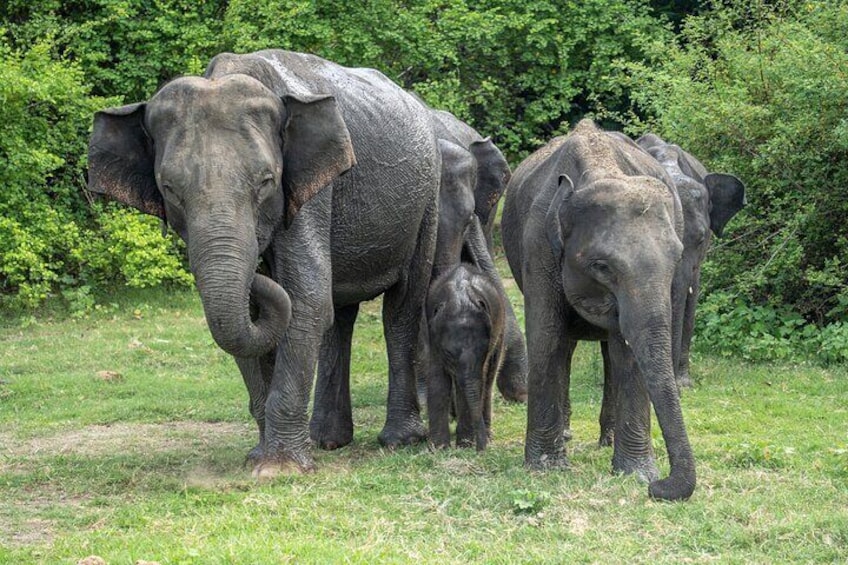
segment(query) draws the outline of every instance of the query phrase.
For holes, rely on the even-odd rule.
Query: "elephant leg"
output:
[[[435,248],[435,233],[438,226],[437,201],[432,205],[425,214],[421,224],[417,246],[408,271],[397,284],[383,294],[383,322],[389,366],[389,379],[386,422],[378,437],[379,443],[390,448],[418,443],[426,439],[426,431],[421,418],[416,386],[415,351],[421,329],[421,322],[432,269],[432,259]]]
[[[561,291],[548,285],[525,293],[529,368],[528,387],[527,424],[525,447],[525,463],[526,467],[542,469],[564,467],[568,465],[563,434],[566,421],[563,411],[563,387],[567,387],[568,369],[567,365],[568,351],[571,347],[563,337],[567,335]],[[533,286],[532,281],[525,277],[528,289]]]
[[[271,478],[280,473],[312,470],[314,466],[310,437],[308,407],[322,338],[333,324],[332,275],[330,259],[329,229],[331,213],[332,190],[325,189],[310,200],[288,229],[279,231],[274,242],[275,249],[285,251],[274,254],[275,272],[280,284],[290,293],[292,314],[288,328],[277,346],[272,378],[269,383],[265,405],[265,435],[264,448],[261,458],[254,467],[253,474],[259,478]]]
[[[682,388],[688,388],[694,385],[690,375],[690,351],[694,330],[696,306],[699,298],[700,286],[700,273],[696,272],[693,283],[688,292],[683,319],[680,353],[675,372],[678,386]]]
[[[420,321],[420,327],[418,335],[418,341],[415,353],[415,368],[416,390],[420,407],[428,407],[428,377],[430,353],[427,321],[426,316],[422,314]]]
[[[249,412],[257,423],[259,434],[259,443],[247,454],[247,462],[254,464],[262,458],[265,441],[265,405],[267,398],[268,387],[274,368],[274,353],[273,352],[258,358],[235,357],[235,361],[241,373],[249,395]]]
[[[562,380],[560,405],[563,421],[563,429],[562,433],[563,441],[567,442],[571,440],[573,436],[570,426],[570,419],[572,414],[572,410],[570,402],[570,376],[573,354],[577,346],[577,341],[573,340],[565,340],[563,379]]]
[[[612,369],[608,342],[602,341],[600,343],[603,362],[603,374],[604,376],[602,402],[599,420],[600,427],[599,446],[605,447],[613,445],[613,439],[616,419],[615,416],[617,401],[617,383],[612,373]]]
[[[452,401],[452,380],[439,363],[433,362],[427,379],[427,396],[429,433],[430,441],[435,448],[445,448],[450,447],[449,415]]]
[[[358,313],[359,305],[356,304],[336,309],[333,326],[324,334],[319,355],[317,379],[315,387],[313,412],[310,424],[310,437],[321,449],[333,450],[347,445],[353,441],[353,427],[350,382],[351,343],[354,325]]]
[[[679,266],[675,274],[672,284],[671,301],[672,299],[672,367],[676,375],[679,364],[681,359],[683,338],[685,322],[685,312],[687,307],[689,296],[689,291],[691,280],[683,273],[683,269]]]
[[[618,389],[613,444],[614,448],[612,465],[614,471],[626,474],[635,473],[642,481],[649,482],[656,480],[659,476],[651,443],[650,424],[650,399],[637,365],[636,360],[630,348],[619,334],[612,334],[608,341],[612,379]]]

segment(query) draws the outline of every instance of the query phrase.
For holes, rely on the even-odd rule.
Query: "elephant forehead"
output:
[[[148,104],[151,113],[169,119],[184,116],[188,110],[195,110],[202,116],[230,117],[235,120],[246,113],[266,112],[277,115],[282,108],[281,100],[256,79],[243,75],[229,75],[219,79],[208,79],[200,77],[182,77],[169,82],[158,91]]]
[[[650,210],[660,206],[672,205],[672,194],[668,187],[660,181],[651,177],[630,177],[625,179],[606,179],[597,181],[575,193],[574,203],[576,207],[588,209],[600,209],[607,212],[630,210],[634,210],[643,215]]]

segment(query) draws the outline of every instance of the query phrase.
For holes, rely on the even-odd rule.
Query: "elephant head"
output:
[[[491,394],[493,381],[503,359],[504,311],[504,299],[497,288],[483,272],[467,264],[461,264],[437,279],[431,286],[425,306],[429,329],[432,373],[428,387],[431,428],[431,438],[436,445],[448,445],[447,416],[449,410],[452,380],[456,393],[457,415],[457,445],[471,444],[472,439],[478,451],[486,449],[491,418]],[[441,421],[443,430],[434,430],[434,423]]]
[[[474,192],[478,169],[476,161],[470,152],[449,141],[439,139],[438,143],[442,161],[439,198],[439,218],[437,236],[436,253],[434,258],[433,273],[434,278],[460,262],[464,239],[475,209],[475,199]]]
[[[327,95],[280,97],[255,78],[235,73],[214,79],[183,77],[166,84],[147,102],[97,112],[89,149],[88,188],[165,220],[186,241],[190,263],[214,340],[226,351],[239,357],[255,357],[272,349],[285,332],[291,315],[291,303],[286,291],[273,280],[255,272],[259,255],[267,248],[275,230],[287,228],[299,211],[320,189],[353,166],[355,161],[350,137],[334,98]],[[252,301],[260,308],[256,320],[251,319],[249,305]]]

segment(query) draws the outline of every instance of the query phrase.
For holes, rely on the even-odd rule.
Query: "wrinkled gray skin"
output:
[[[436,447],[450,447],[449,423],[451,407],[451,398],[455,398],[457,419],[456,442],[458,447],[475,446],[478,451],[485,450],[491,434],[492,410],[492,388],[505,352],[504,329],[506,299],[499,286],[486,273],[467,263],[461,263],[436,279],[431,285],[427,300],[426,315],[429,330],[430,356],[427,381],[429,433],[431,443]]]
[[[480,223],[485,241],[485,251],[480,244],[480,229],[463,215],[447,207],[457,207],[457,187],[449,188],[446,194],[443,186],[440,198],[440,234],[445,232],[453,234],[468,223],[468,231],[463,239],[462,260],[472,264],[486,273],[505,295],[500,277],[494,264],[493,233],[497,207],[511,174],[508,163],[500,151],[488,137],[484,138],[474,129],[448,112],[440,110],[431,110],[431,121],[437,137],[463,148],[471,154],[476,174],[473,175],[471,189],[473,194],[474,212]],[[505,399],[518,402],[526,402],[527,355],[524,338],[510,303],[506,303],[506,355],[496,380],[498,388]],[[451,249],[441,263],[444,267],[450,267],[455,256]],[[440,260],[435,261],[434,277],[440,272]],[[440,253],[441,246],[437,246],[437,258]]]
[[[322,360],[322,372],[330,362],[349,373],[350,337],[359,302],[384,294],[383,316],[389,361],[388,416],[379,441],[388,446],[414,443],[426,437],[415,394],[413,352],[429,282],[436,239],[440,157],[426,109],[376,70],[345,68],[314,56],[271,49],[247,55],[221,54],[212,60],[203,77],[178,78],[164,86],[146,103],[98,112],[90,145],[89,188],[163,218],[185,241],[210,330],[217,343],[235,357],[250,394],[250,409],[259,426],[260,442],[250,454],[256,476],[271,476],[293,465],[303,471],[313,468],[307,412],[310,390],[322,340],[337,353]],[[270,276],[255,273],[261,255]]]
[[[612,371],[618,384],[613,463],[615,471],[634,473],[649,482],[649,495],[658,499],[686,499],[692,494],[696,481],[694,459],[685,429],[672,363],[672,311],[671,284],[682,253],[683,215],[673,182],[658,162],[634,145],[601,131],[589,120],[581,121],[568,136],[556,138],[520,164],[508,185],[502,224],[504,243],[510,267],[525,297],[526,328],[530,369],[528,381],[528,419],[524,463],[533,469],[567,465],[563,432],[567,427],[570,410],[568,395],[571,356],[578,340],[607,340]],[[650,437],[650,407],[652,403],[666,444],[671,468],[669,477],[659,480]]]
[[[723,173],[708,173],[705,167],[696,159],[677,145],[668,143],[654,134],[649,133],[639,138],[636,143],[660,163],[674,182],[680,199],[684,217],[683,253],[672,287],[674,308],[673,337],[673,354],[677,382],[680,387],[692,387],[692,382],[689,374],[690,348],[694,330],[695,312],[700,290],[700,278],[701,266],[710,244],[713,233],[720,238],[727,223],[737,214],[745,204],[745,191],[743,183],[735,176]],[[602,345],[605,363],[605,392],[600,421],[601,431],[599,443],[603,445],[611,445],[614,426],[614,386],[608,383],[608,350]],[[629,138],[621,134],[613,134],[629,142]]]

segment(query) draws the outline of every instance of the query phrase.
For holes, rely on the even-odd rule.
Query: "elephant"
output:
[[[493,234],[497,207],[511,174],[507,160],[489,137],[482,137],[476,130],[447,111],[431,109],[431,121],[437,138],[449,142],[466,150],[473,158],[469,164],[475,169],[471,177],[475,216],[479,219],[480,228],[463,215],[450,210],[449,206],[463,208],[457,203],[458,191],[456,187],[444,189],[444,183],[455,183],[464,177],[455,175],[443,179],[443,194],[440,198],[440,234],[448,230],[452,233],[468,221],[468,226],[460,259],[482,269],[505,296],[502,282],[494,263]],[[522,403],[526,401],[527,356],[524,338],[511,305],[507,299],[506,306],[506,336],[507,350],[496,380],[499,391],[506,400]],[[452,268],[455,256],[451,249],[443,261],[436,260],[433,276],[437,276],[442,268]],[[479,241],[481,227],[487,249],[481,246]]]
[[[700,281],[701,265],[709,248],[712,233],[721,238],[726,224],[745,206],[745,187],[741,180],[732,175],[724,173],[709,173],[697,159],[677,145],[666,142],[656,135],[648,133],[636,140],[637,144],[653,156],[666,170],[674,182],[680,198],[684,216],[684,249],[679,271],[680,275],[674,284],[673,290],[685,303],[679,329],[675,330],[675,372],[679,386],[692,387],[689,371],[690,350],[694,329],[695,313],[700,291]]]
[[[451,399],[455,399],[457,420],[456,443],[458,447],[476,446],[477,451],[485,450],[491,434],[492,410],[492,388],[505,354],[504,326],[506,298],[498,284],[485,272],[467,263],[460,263],[441,275],[431,284],[426,305],[426,315],[429,332],[430,354],[427,382],[429,433],[431,443],[436,447],[450,447],[449,419],[451,408]]]
[[[641,148],[646,151],[660,163],[673,180],[680,199],[684,217],[683,253],[672,287],[674,309],[673,336],[673,355],[676,379],[679,387],[691,387],[693,383],[689,373],[691,344],[694,331],[695,313],[700,290],[700,278],[701,266],[711,242],[711,233],[721,238],[725,225],[745,206],[745,187],[741,180],[732,175],[724,173],[708,173],[706,169],[697,159],[677,145],[668,143],[655,134],[647,133],[634,142]],[[600,421],[601,430],[599,444],[611,445],[614,426],[614,388],[610,383],[608,352],[606,347],[602,345],[605,373],[605,386]],[[620,137],[627,142],[633,142],[626,135],[609,132]]]
[[[567,466],[564,432],[570,416],[569,384],[571,356],[578,340],[605,340],[609,347],[611,370],[618,387],[612,468],[617,472],[632,473],[649,482],[648,493],[654,499],[673,500],[690,498],[696,483],[695,463],[684,422],[672,363],[672,282],[683,251],[683,211],[672,180],[658,162],[636,146],[600,130],[591,120],[583,119],[568,135],[557,137],[525,159],[514,172],[507,189],[501,226],[508,263],[524,296],[529,365],[525,465],[531,468],[555,468]],[[669,476],[659,480],[650,434],[650,408],[653,404],[667,448],[671,468]]]
[[[426,439],[414,385],[414,347],[429,284],[436,243],[441,158],[426,107],[376,70],[343,67],[313,55],[279,50],[265,50],[243,55],[221,53],[212,59],[202,77],[182,77],[165,84],[148,101],[96,113],[89,151],[89,188],[163,219],[183,238],[211,334],[220,347],[234,356],[248,389],[251,413],[259,427],[259,443],[247,456],[259,478],[314,469],[307,405],[315,371],[349,373],[351,333],[360,302],[383,295],[383,318],[389,365],[389,382],[386,421],[378,440],[389,448]],[[327,442],[332,442],[337,418],[318,423]],[[260,257],[269,276],[255,272]]]

